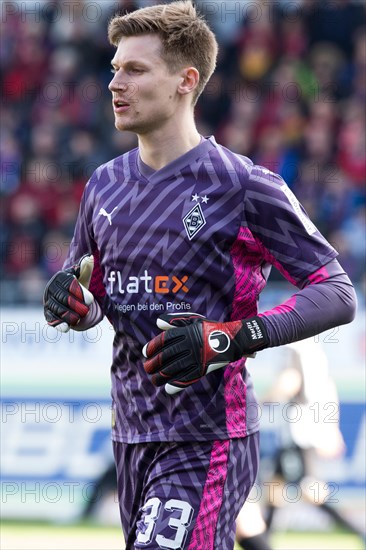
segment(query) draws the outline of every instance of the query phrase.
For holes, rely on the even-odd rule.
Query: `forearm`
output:
[[[173,395],[200,380],[203,376],[263,349],[301,340],[340,324],[349,323],[355,315],[356,298],[352,284],[335,259],[329,266],[323,267],[309,278],[308,285],[292,297],[288,302],[278,306],[272,310],[246,319],[226,322],[218,322],[207,320],[203,315],[190,313],[172,314],[162,314],[157,321],[158,327],[163,331],[145,345],[143,349],[143,356],[147,359],[144,364],[145,371],[152,376],[153,383],[158,386],[165,385],[167,393]]]
[[[328,272],[327,277],[321,281],[311,283],[293,296],[286,302],[269,311],[263,312],[260,316],[266,328],[269,340],[269,347],[274,347],[311,337],[336,326],[349,323],[354,319],[357,301],[353,285],[336,260],[334,260],[326,268]]]

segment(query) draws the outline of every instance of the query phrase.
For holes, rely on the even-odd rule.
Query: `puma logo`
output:
[[[117,208],[118,208],[117,206],[109,213],[103,208],[100,209],[99,214],[100,215],[104,216],[108,219],[109,223],[109,225],[112,225],[112,215]]]

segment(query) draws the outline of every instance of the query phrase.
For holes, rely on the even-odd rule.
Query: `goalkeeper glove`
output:
[[[47,323],[62,332],[68,332],[70,327],[75,328],[80,322],[88,314],[90,306],[94,301],[94,297],[88,289],[93,271],[94,263],[93,256],[84,255],[77,264],[63,271],[59,271],[50,279],[45,288],[43,301],[44,307],[44,313]]]
[[[165,384],[165,388],[168,394],[174,394],[194,383],[207,374],[230,363],[268,347],[269,339],[263,321],[257,316],[242,320],[223,323],[211,321],[198,314],[186,314],[165,314],[158,318],[157,325],[164,331],[143,347],[143,354],[147,359],[144,364],[145,371],[152,376],[152,381],[157,387]]]

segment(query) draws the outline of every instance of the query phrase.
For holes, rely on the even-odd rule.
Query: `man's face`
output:
[[[167,120],[173,117],[176,110],[178,96],[177,87],[182,77],[178,74],[169,74],[166,63],[161,57],[161,41],[157,35],[141,35],[130,37],[125,37],[121,39],[111,64],[115,74],[109,86],[113,96],[112,100],[115,117],[115,125],[118,130],[128,130],[141,135],[163,127]]]

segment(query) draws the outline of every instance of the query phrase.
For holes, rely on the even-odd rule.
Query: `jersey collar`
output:
[[[152,183],[158,183],[173,177],[184,168],[192,165],[200,159],[204,157],[207,153],[216,147],[216,142],[213,136],[208,137],[210,138],[205,138],[195,147],[189,151],[168,164],[159,170],[154,170],[143,162],[139,154],[136,157],[136,165],[139,175],[146,180]]]

